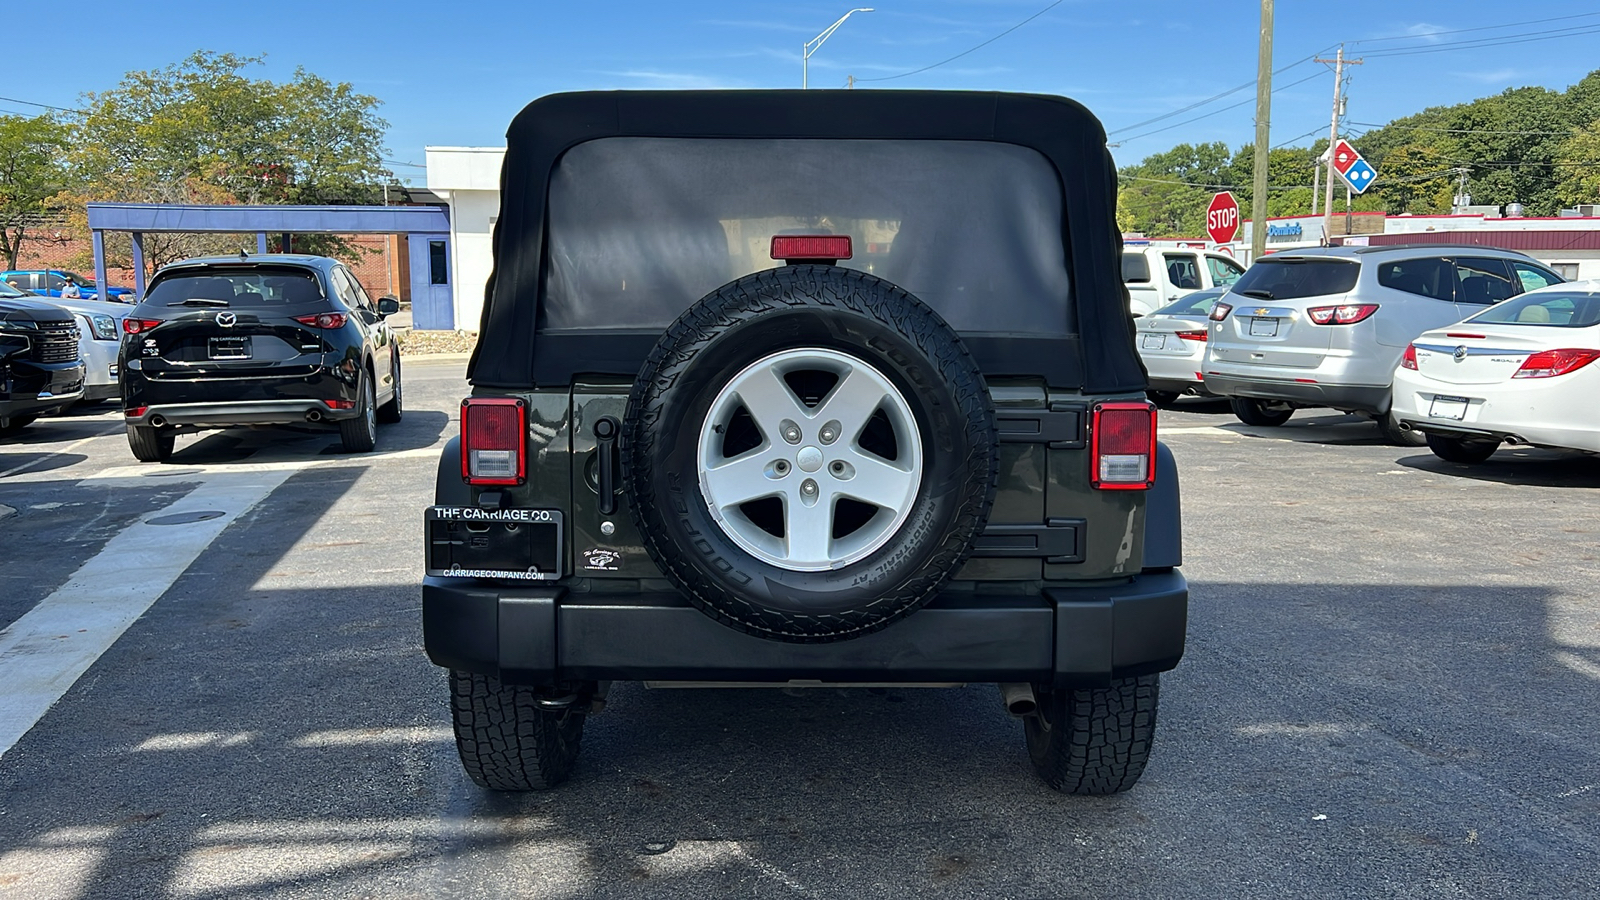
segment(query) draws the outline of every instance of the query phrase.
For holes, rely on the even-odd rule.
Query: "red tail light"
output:
[[[1354,304],[1340,306],[1316,307],[1307,309],[1307,314],[1313,323],[1321,325],[1333,324],[1344,325],[1359,323],[1373,315],[1380,307],[1376,304]]]
[[[852,258],[852,243],[850,235],[777,235],[772,238],[771,258],[789,262],[815,260],[835,261]]]
[[[1156,410],[1151,404],[1141,402],[1100,403],[1094,406],[1091,429],[1091,483],[1094,488],[1105,490],[1142,490],[1150,488],[1155,482],[1154,467],[1156,448]]]
[[[1219,322],[1224,320],[1233,308],[1230,304],[1224,303],[1219,301],[1213,305],[1208,317],[1211,321],[1215,321]]]
[[[346,315],[339,313],[321,313],[294,317],[295,321],[308,326],[323,329],[335,329],[343,327],[347,320]]]
[[[1402,368],[1413,370],[1418,370],[1418,365],[1415,345],[1408,345],[1403,355],[1401,362]]]
[[[331,409],[342,410],[355,408],[355,401],[351,400],[345,400],[325,399],[322,402]]]
[[[129,317],[123,320],[123,330],[128,334],[138,334],[150,331],[161,324],[160,320],[141,319]]]
[[[148,408],[148,406],[137,406],[126,409],[125,412],[125,416],[131,418],[136,418],[144,415]]]
[[[523,484],[526,474],[526,407],[522,400],[506,398],[470,398],[463,401],[461,412],[462,452],[462,476],[469,484]]]
[[[1469,339],[1485,339],[1486,335],[1480,334],[1447,332],[1447,337]]]
[[[1538,352],[1529,356],[1518,370],[1513,374],[1512,378],[1542,378],[1563,375],[1579,369],[1600,357],[1600,350],[1588,349],[1558,349]]]
[[[1177,335],[1180,339],[1192,341],[1203,342],[1207,342],[1207,332],[1203,330],[1198,331],[1188,331],[1178,332]]]

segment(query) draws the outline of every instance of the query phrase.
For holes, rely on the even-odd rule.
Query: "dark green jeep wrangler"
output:
[[[1157,441],[1120,275],[1114,172],[1100,123],[1078,104],[1053,96],[899,91],[577,93],[549,96],[529,105],[510,126],[491,279],[458,438],[446,446],[426,522],[425,643],[432,662],[449,669],[459,755],[476,783],[503,791],[551,787],[572,772],[585,717],[601,709],[612,680],[749,686],[998,684],[1006,710],[1022,719],[1032,762],[1052,787],[1080,794],[1129,789],[1146,765],[1156,720],[1158,673],[1176,666],[1184,647],[1188,590],[1181,574],[1178,478],[1169,452]]]

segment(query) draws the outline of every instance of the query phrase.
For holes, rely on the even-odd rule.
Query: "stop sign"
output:
[[[1208,234],[1212,241],[1219,244],[1231,242],[1239,229],[1239,207],[1231,192],[1222,192],[1214,195],[1207,210],[1206,217],[1206,226]]]

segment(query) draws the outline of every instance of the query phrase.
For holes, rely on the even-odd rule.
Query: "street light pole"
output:
[[[809,57],[816,52],[827,39],[852,15],[857,12],[872,12],[874,8],[858,8],[852,9],[817,36],[803,45],[802,64],[803,62],[802,85],[803,90],[808,88],[808,67]]]

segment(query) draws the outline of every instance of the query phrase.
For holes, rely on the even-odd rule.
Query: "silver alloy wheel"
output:
[[[851,565],[883,547],[902,527],[919,493],[923,445],[912,410],[900,391],[881,373],[855,356],[822,348],[802,348],[769,355],[747,366],[724,386],[713,401],[701,430],[697,454],[700,488],[711,513],[732,541],[760,560],[790,571],[826,571]],[[747,412],[760,434],[760,445],[727,458],[723,452],[730,425],[741,410]],[[838,379],[812,407],[802,400],[784,377],[802,373],[826,373]],[[894,459],[860,446],[863,434],[879,410],[893,435]],[[782,536],[752,520],[746,505],[771,498],[781,501]],[[855,501],[849,531],[836,535],[840,500]],[[868,514],[858,504],[877,509]]]
[[[376,399],[375,388],[372,378],[367,378],[363,398],[364,410],[363,414],[367,431],[375,440],[376,432]]]

